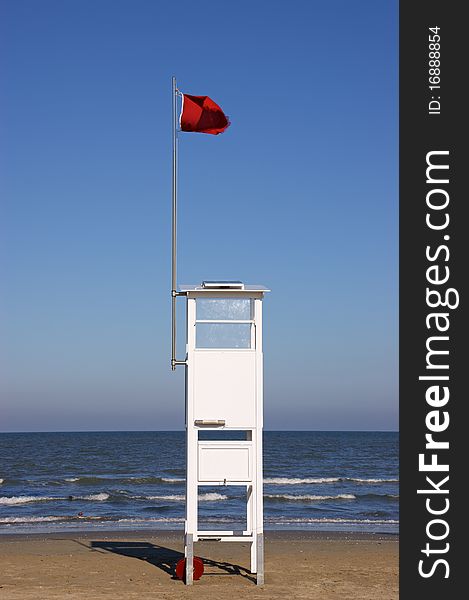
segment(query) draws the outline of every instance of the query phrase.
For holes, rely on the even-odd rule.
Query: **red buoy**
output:
[[[202,559],[198,557],[193,557],[193,581],[199,580],[202,575],[204,571],[204,567]],[[182,558],[177,562],[176,569],[176,578],[183,580],[185,577],[186,563],[186,559]]]

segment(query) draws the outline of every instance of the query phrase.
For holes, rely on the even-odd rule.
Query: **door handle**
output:
[[[225,420],[212,420],[198,419],[194,421],[195,426],[201,427],[206,426],[211,426],[220,427],[225,426]]]

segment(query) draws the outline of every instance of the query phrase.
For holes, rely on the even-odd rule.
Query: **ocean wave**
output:
[[[57,500],[61,500],[63,498],[57,498],[45,496],[15,496],[11,497],[0,497],[0,505],[13,505],[26,503],[33,502],[44,502]]]
[[[340,478],[334,477],[307,478],[297,478],[277,477],[272,478],[264,478],[264,484],[284,485],[313,484],[332,483],[340,482]]]
[[[346,477],[268,477],[263,479],[265,484],[276,485],[326,484],[344,482],[346,481],[367,484],[399,483],[399,478],[368,478]],[[104,482],[110,482],[136,484],[148,484],[171,483],[179,484],[185,482],[185,477],[145,476],[125,476],[121,477],[105,476],[82,476],[80,477],[68,477],[63,480],[69,483],[76,483],[85,485],[100,484]]]
[[[92,515],[88,516],[70,515],[56,516],[50,515],[52,516],[21,516],[0,518],[0,524],[25,524],[30,523],[55,522],[77,522],[101,521],[114,522],[117,520],[113,517],[101,516],[94,516]]]
[[[108,483],[114,481],[119,481],[121,478],[114,478],[110,476],[77,476],[75,477],[70,477],[64,478],[64,481],[68,483],[76,483],[82,485],[92,485],[96,484],[101,485],[104,483]]]
[[[271,524],[320,523],[365,524],[399,525],[399,520],[391,519],[377,519],[341,518],[331,518],[325,517],[321,518],[305,517],[265,517],[264,521]],[[184,523],[184,517],[156,517],[142,518],[126,517],[117,519],[118,522],[165,522]],[[239,519],[228,517],[206,517],[200,519],[200,523],[224,523],[229,524],[238,523]]]
[[[76,500],[95,501],[105,501],[111,496],[106,493],[99,493],[97,494],[93,494],[81,496],[56,497],[50,496],[22,496],[4,497],[0,497],[0,504],[7,505],[14,505],[35,502],[48,502],[69,500],[72,501]]]
[[[4,479],[2,478],[0,478],[0,485],[4,483]]]
[[[357,496],[360,498],[381,499],[394,500],[399,499],[399,494],[375,494],[371,493],[369,494],[361,494]]]
[[[79,485],[100,485],[111,482],[118,483],[125,483],[134,485],[165,484],[179,484],[185,482],[185,478],[181,477],[149,476],[104,476],[84,476],[68,477],[63,480],[68,483],[75,483]],[[370,478],[348,477],[268,477],[264,479],[264,483],[268,485],[296,485],[329,484],[343,482],[352,482],[365,484],[399,483],[399,478]],[[0,484],[5,480],[0,479]]]
[[[100,493],[96,494],[93,494],[81,496],[73,496],[68,499],[74,500],[78,500],[99,501],[105,501],[110,498],[110,494],[106,493]]]
[[[185,478],[152,476],[118,476],[105,475],[101,476],[92,476],[68,477],[63,480],[68,483],[74,483],[78,485],[101,485],[104,483],[125,483],[135,485],[142,485],[168,483],[181,483],[185,482]]]
[[[400,479],[372,478],[362,478],[340,477],[320,477],[302,478],[275,477],[271,478],[265,478],[263,483],[274,485],[289,485],[312,484],[325,484],[343,482],[354,482],[367,484],[392,483],[398,483]]]
[[[346,481],[351,481],[359,483],[399,483],[399,479],[389,478],[391,479],[383,478],[344,478],[341,480]]]
[[[133,518],[130,517],[126,518],[121,518],[117,519],[117,522],[122,523],[140,523],[151,522],[178,523],[182,523],[186,520],[182,517],[163,517],[145,518],[147,519],[139,518]]]
[[[131,497],[135,499],[152,500],[184,501],[185,501],[185,495],[182,494],[176,495],[160,495],[138,496]],[[208,493],[203,493],[198,496],[199,501],[213,501],[224,500],[228,499],[228,496],[214,492],[210,492]]]
[[[74,477],[70,477],[64,478],[64,481],[68,483],[75,483],[81,485],[101,485],[105,483],[119,482],[126,478],[107,476],[79,476]]]
[[[135,499],[150,500],[157,500],[178,501],[184,501],[186,496],[182,495],[151,495],[147,496],[137,496],[131,497]]]
[[[66,518],[59,516],[53,516],[35,517],[31,517],[10,517],[0,518],[0,524],[19,523],[37,523],[55,521],[62,521]]]
[[[93,516],[94,515],[80,517],[76,516],[60,516],[51,515],[47,516],[29,516],[8,517],[0,518],[0,524],[6,525],[15,524],[37,524],[51,522],[103,522],[126,523],[184,523],[184,517],[149,517],[145,518],[137,517],[119,517]],[[400,521],[395,519],[345,518],[313,517],[277,517],[271,516],[264,519],[265,522],[272,525],[307,524],[344,524],[367,525],[398,525]],[[238,519],[227,517],[206,517],[199,520],[203,523],[238,523]]]
[[[154,476],[133,476],[131,477],[122,477],[118,479],[119,482],[137,485],[141,484],[142,485],[154,484],[167,483],[182,483],[186,480],[181,478],[177,478]]]
[[[395,525],[399,524],[399,521],[394,519],[365,519],[343,518],[320,518],[298,517],[299,518],[291,517],[268,517],[263,520],[271,524],[315,523],[327,523],[362,524],[390,524]]]
[[[110,499],[119,500],[162,501],[185,502],[185,494],[136,495],[131,495],[124,490],[119,490],[112,494],[104,492],[84,495],[56,496],[37,496],[23,495],[25,496],[0,497],[0,505],[17,505],[29,503],[69,501],[104,502]],[[399,499],[399,494],[356,494],[344,493],[335,495],[301,494],[264,494],[265,500],[284,502],[317,502],[341,500],[372,499],[380,499],[394,501]],[[199,501],[204,502],[209,502],[227,500],[229,496],[216,492],[199,493]]]
[[[330,495],[303,495],[281,494],[266,494],[264,498],[276,501],[316,501],[339,500],[355,500],[356,496],[352,494],[340,494],[332,496]]]
[[[199,494],[199,501],[213,501],[224,500],[228,499],[228,496],[214,492],[209,493]]]
[[[179,523],[184,523],[185,520],[184,517],[150,517],[146,518],[136,517],[122,517],[117,519],[117,522],[122,523],[126,522],[133,523],[143,523],[147,522],[152,523],[156,522],[167,523],[165,522],[172,523],[170,522]],[[201,517],[199,520],[200,523],[239,523],[239,519],[237,519],[226,517]]]
[[[0,525],[19,524],[37,524],[51,522],[74,523],[100,522],[117,523],[184,523],[184,517],[148,517],[144,518],[140,517],[125,516],[121,517],[86,515],[81,516],[75,515],[51,515],[47,516],[20,516],[0,518]],[[203,523],[238,523],[240,520],[224,517],[206,517],[199,520]]]

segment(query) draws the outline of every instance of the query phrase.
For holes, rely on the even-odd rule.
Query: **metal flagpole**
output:
[[[172,173],[172,279],[171,300],[172,304],[171,309],[172,336],[171,355],[171,369],[174,371],[176,367],[176,304],[177,292],[176,288],[177,282],[177,212],[177,133],[176,122],[177,100],[177,94],[176,79],[173,75],[172,80],[172,150],[173,154]]]
[[[176,79],[173,75],[172,80],[172,148],[173,154],[172,177],[172,257],[171,306],[172,339],[171,350],[171,369],[174,371],[177,365],[186,365],[186,361],[178,361],[176,358],[176,300],[178,296],[183,294],[178,293],[176,289],[177,285],[177,160],[178,156],[177,123],[177,97],[179,93],[176,84]]]

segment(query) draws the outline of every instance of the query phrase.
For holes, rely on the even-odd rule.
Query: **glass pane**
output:
[[[251,320],[251,300],[248,298],[198,298],[196,301],[196,320]]]
[[[251,348],[251,324],[223,323],[196,323],[196,348],[216,348],[220,349],[227,348]]]

